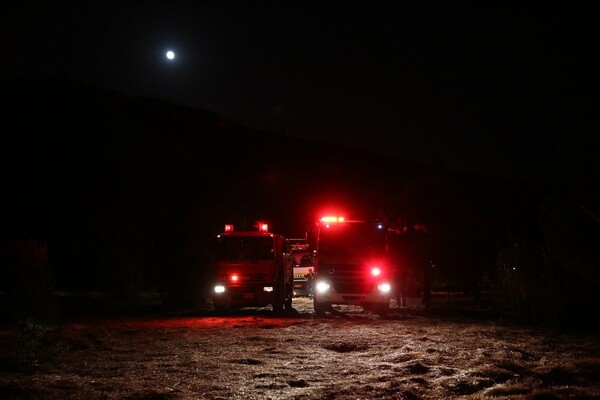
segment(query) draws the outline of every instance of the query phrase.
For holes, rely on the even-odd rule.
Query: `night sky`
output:
[[[50,78],[80,81],[134,96],[146,96],[213,111],[244,126],[299,137],[337,142],[428,164],[438,162],[452,170],[525,178],[553,169],[591,150],[597,143],[597,76],[596,9],[586,5],[504,4],[489,2],[471,4],[460,2],[440,6],[369,1],[258,1],[80,2],[28,2],[3,10],[1,34],[2,38],[1,75],[29,79]],[[171,62],[164,56],[168,49],[177,53]]]

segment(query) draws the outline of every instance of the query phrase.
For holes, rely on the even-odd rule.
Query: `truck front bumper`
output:
[[[262,285],[246,285],[242,286],[220,285],[216,285],[214,288],[221,287],[222,291],[213,290],[213,305],[221,307],[227,306],[236,307],[260,307],[270,305],[272,305],[275,300],[275,295],[274,286],[269,284]]]
[[[377,303],[384,304],[389,304],[389,302],[391,297],[389,293],[385,294],[384,293],[376,292],[366,294],[346,293],[337,293],[333,292],[325,293],[318,293],[317,291],[314,295],[315,297],[315,301],[322,303],[335,304],[362,305]]]
[[[373,284],[370,289],[359,292],[350,291],[341,293],[335,290],[336,285],[331,282],[325,281],[317,281],[316,283],[314,292],[315,302],[321,303],[336,304],[362,305],[379,304],[389,304],[391,296],[391,286],[387,283]]]

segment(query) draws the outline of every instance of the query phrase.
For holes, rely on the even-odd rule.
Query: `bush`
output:
[[[16,321],[28,319],[32,319],[42,322],[51,322],[56,316],[56,305],[52,295],[54,284],[48,264],[48,248],[46,244],[37,242],[33,240],[23,241],[18,240],[4,250],[1,274],[2,274],[2,291],[5,295],[5,311],[9,320]]]
[[[540,322],[548,319],[547,310],[551,309],[549,302],[553,302],[556,297],[551,294],[557,290],[553,287],[554,283],[544,261],[544,252],[541,246],[515,237],[511,235],[507,244],[499,248],[497,261],[498,271],[501,286],[507,293],[512,305],[515,316],[521,321],[530,322]]]
[[[594,325],[600,322],[594,307],[595,301],[600,284],[600,263],[596,254],[600,233],[598,223],[589,218],[574,204],[559,198],[548,197],[541,205],[539,223],[539,234],[530,235],[528,240],[510,234],[507,244],[498,248],[497,263],[500,280],[512,303],[515,314],[522,321],[555,325],[570,326]]]

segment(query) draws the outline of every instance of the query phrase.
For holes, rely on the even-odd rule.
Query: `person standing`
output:
[[[309,273],[304,276],[307,278],[307,285],[309,296],[310,297],[312,297],[314,294],[314,281],[315,275],[312,268],[309,268],[308,272]]]

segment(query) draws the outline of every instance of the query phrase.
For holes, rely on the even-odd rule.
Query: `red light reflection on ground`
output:
[[[116,329],[131,328],[136,328],[152,330],[184,328],[194,328],[199,329],[257,327],[286,327],[298,322],[298,318],[280,317],[252,316],[240,316],[233,315],[229,316],[172,317],[147,319],[136,319],[96,320],[92,322],[72,322],[68,324],[69,328],[76,330],[89,329],[91,325],[102,326],[109,326]]]

